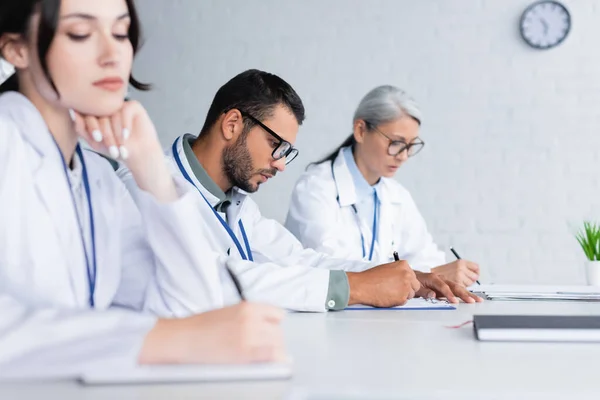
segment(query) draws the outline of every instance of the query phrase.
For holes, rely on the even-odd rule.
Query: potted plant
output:
[[[587,258],[586,267],[586,273],[588,285],[600,286],[600,225],[586,221],[582,230],[576,234],[576,238],[583,250]]]

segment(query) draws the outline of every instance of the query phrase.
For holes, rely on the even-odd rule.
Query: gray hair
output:
[[[367,124],[367,129],[372,129],[372,127],[388,122],[394,121],[406,115],[415,119],[420,125],[422,120],[422,115],[419,106],[407,93],[402,90],[390,85],[383,85],[373,89],[364,96],[355,112],[353,121],[362,120]],[[342,148],[355,145],[354,135],[352,134],[332,152],[324,158],[311,164],[318,164],[326,162],[333,162]]]
[[[421,111],[417,103],[405,91],[390,85],[383,85],[373,89],[364,96],[356,110],[354,116],[354,121],[359,120],[363,120],[368,124],[375,126],[385,123],[393,121],[407,115],[413,118],[420,124],[422,120],[422,116]]]

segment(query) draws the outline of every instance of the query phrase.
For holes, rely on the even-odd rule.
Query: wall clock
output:
[[[549,49],[554,47],[563,42],[569,33],[571,28],[571,17],[569,12],[565,6],[556,1],[540,1],[531,5],[524,11],[520,21],[520,27],[521,35],[526,42],[531,46],[537,49]]]

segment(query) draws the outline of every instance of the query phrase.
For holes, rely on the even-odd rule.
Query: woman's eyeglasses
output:
[[[407,150],[408,157],[412,157],[421,151],[425,144],[420,138],[415,138],[411,143],[407,143],[401,140],[394,140],[389,137],[378,129],[372,124],[367,124],[367,128],[371,130],[375,130],[389,141],[388,152],[389,155],[394,157],[403,152]]]

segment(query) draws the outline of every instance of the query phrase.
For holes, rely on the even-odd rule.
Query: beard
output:
[[[253,164],[251,155],[247,146],[247,134],[242,134],[235,144],[224,149],[222,159],[222,167],[226,177],[232,185],[248,193],[253,193],[258,190],[260,183],[253,185],[250,179],[255,175],[263,173],[274,176],[276,175],[277,169],[266,169],[255,171],[253,169]]]

